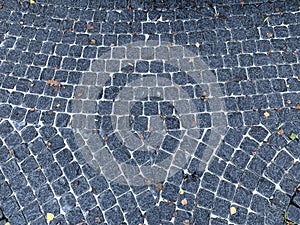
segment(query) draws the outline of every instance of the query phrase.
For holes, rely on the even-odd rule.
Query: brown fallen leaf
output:
[[[190,225],[190,221],[188,220],[184,220],[183,224],[186,225]]]
[[[277,129],[277,133],[280,135],[281,135],[285,132],[284,131],[283,129],[279,129],[278,131]]]
[[[13,157],[13,151],[10,149],[8,149],[8,150],[10,157]]]
[[[155,186],[156,191],[158,192],[162,190],[163,188],[163,184],[161,183],[156,183]]]
[[[273,34],[269,32],[267,32],[266,35],[268,38],[272,38],[273,36]]]
[[[89,39],[89,44],[92,45],[96,45],[96,40],[95,39],[91,39],[90,41]]]
[[[56,87],[60,85],[60,82],[59,82],[55,80],[47,80],[46,83],[47,85]]]
[[[48,148],[51,147],[51,143],[52,142],[48,141],[47,140],[46,145]]]
[[[184,206],[188,204],[188,202],[186,198],[184,198],[181,202],[182,205]]]
[[[194,62],[194,57],[190,57],[189,60],[190,63]]]
[[[295,109],[300,110],[300,103],[298,103],[297,105],[296,103]]]
[[[280,8],[278,7],[276,7],[275,10],[275,12],[280,12]]]
[[[93,30],[94,28],[92,24],[88,23],[87,26],[87,30]]]
[[[102,222],[100,218],[101,217],[95,217],[94,220],[95,223],[101,223]]]
[[[176,217],[177,215],[177,211],[174,211],[172,215],[174,216],[172,217]]]
[[[1,2],[0,7],[0,9],[3,9],[4,6]]]
[[[287,104],[292,104],[292,101],[291,100],[287,100],[286,103]]]

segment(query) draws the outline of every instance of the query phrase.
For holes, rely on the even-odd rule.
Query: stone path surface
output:
[[[207,225],[243,224],[250,225],[273,225],[300,224],[300,54],[300,2],[296,0],[209,0],[159,0],[153,1],[123,0],[0,0],[0,225],[61,224],[154,225]]]

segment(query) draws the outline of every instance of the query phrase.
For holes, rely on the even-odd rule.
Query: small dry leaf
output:
[[[56,87],[60,85],[60,82],[59,82],[55,80],[47,80],[46,83],[48,85]]]
[[[173,213],[173,217],[176,217],[177,215],[177,211],[174,211]]]
[[[47,147],[50,147],[51,146],[51,142],[47,141],[46,144]]]
[[[295,109],[300,110],[300,103],[298,103],[297,105],[296,103]]]
[[[183,195],[185,192],[182,188],[179,192],[180,195]]]
[[[230,210],[230,214],[233,215],[237,213],[237,211],[235,207],[231,207]]]
[[[241,1],[240,3],[243,7],[245,5],[245,1]]]
[[[93,30],[94,29],[93,25],[89,23],[88,25],[87,23],[87,30]]]
[[[196,42],[195,45],[198,49],[200,47],[200,43],[198,42]]]
[[[33,112],[37,109],[34,108],[30,108],[29,111]]]
[[[190,221],[188,220],[184,220],[183,224],[186,225],[190,225]]]
[[[266,55],[270,55],[274,54],[270,51],[266,53],[268,54]]]
[[[0,7],[0,9],[3,9],[4,6],[1,2]]]
[[[90,40],[89,39],[89,44],[92,45],[96,45],[96,40],[94,39]]]
[[[47,213],[46,215],[46,219],[49,224],[54,218],[54,214],[52,213]]]
[[[269,32],[267,32],[266,35],[268,38],[272,38],[273,36],[273,34]]]
[[[105,142],[109,139],[108,138],[107,136],[104,136],[103,139]]]
[[[267,118],[271,115],[270,114],[269,112],[265,112],[264,114],[265,118]]]
[[[175,89],[179,90],[179,88],[180,88],[178,84],[175,84],[173,85]]]
[[[29,86],[30,88],[34,87],[35,84],[34,83],[30,83]]]
[[[158,191],[158,192],[162,190],[163,188],[163,184],[159,183],[156,183],[155,186],[156,191]]]
[[[291,100],[287,100],[286,103],[287,104],[292,104],[292,101]]]
[[[110,47],[114,47],[115,45],[116,44],[112,43],[111,42]]]
[[[189,62],[191,63],[194,62],[194,57],[190,57],[192,58],[189,58]]]
[[[285,132],[284,131],[283,129],[279,129],[278,131],[277,129],[277,133],[280,135],[281,135]]]
[[[40,170],[42,170],[42,166],[40,164],[37,169]]]
[[[11,158],[13,155],[13,151],[10,149],[8,149],[8,151]]]
[[[36,4],[35,0],[30,0],[30,4]]]
[[[269,16],[265,15],[264,18],[263,22],[265,23],[265,21],[266,23],[269,18]]]
[[[19,23],[20,25],[24,25],[24,21],[20,21]]]
[[[94,220],[95,223],[101,223],[102,222],[100,218],[99,217],[95,217]]]
[[[276,7],[275,10],[275,12],[280,12],[280,8],[278,7]]]
[[[56,108],[60,108],[61,104],[57,103],[59,104],[56,104]]]
[[[186,198],[184,198],[181,202],[181,204],[185,206],[186,204],[187,206],[188,202]]]

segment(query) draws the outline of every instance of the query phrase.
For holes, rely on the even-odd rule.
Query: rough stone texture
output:
[[[47,224],[45,215],[52,212],[56,218],[49,224],[223,224],[275,225],[290,222],[300,223],[299,162],[300,113],[299,44],[300,29],[299,2],[295,0],[218,1],[182,0],[131,1],[121,0],[56,1],[38,0],[33,5],[26,0],[2,0],[0,4],[0,224]],[[150,167],[161,169],[154,176],[170,173],[165,180],[146,180],[139,174],[155,173],[144,169]],[[236,207],[237,213],[230,215],[230,207]],[[138,181],[138,185],[130,185],[131,180]],[[200,81],[193,78],[193,69]],[[147,142],[147,151],[141,146]]]

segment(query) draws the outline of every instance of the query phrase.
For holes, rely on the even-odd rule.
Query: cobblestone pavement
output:
[[[0,0],[0,224],[38,224],[133,224],[165,225],[172,224],[221,225],[226,224],[269,225],[300,224],[300,94],[299,38],[300,34],[300,4],[298,0],[222,0],[201,1],[169,0],[144,1],[134,0],[38,0],[34,1]]]

